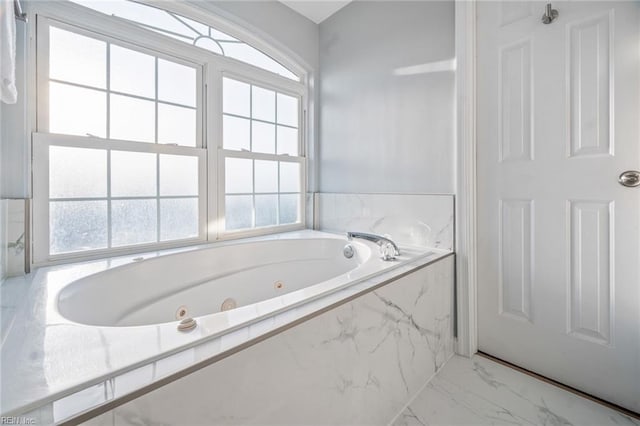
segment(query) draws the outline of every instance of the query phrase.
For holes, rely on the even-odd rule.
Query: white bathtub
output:
[[[395,261],[381,261],[376,244],[359,240],[348,242],[344,236],[309,230],[144,254],[139,257],[129,256],[38,268],[30,277],[29,289],[23,309],[19,310],[2,347],[2,382],[12,384],[11,391],[1,393],[2,415],[19,415],[52,403],[56,419],[62,420],[124,394],[152,385],[169,374],[178,374],[197,365],[226,357],[243,347],[359,296],[449,255],[450,251],[400,246],[401,254]],[[187,332],[177,330],[176,312],[182,305],[197,322],[197,326]],[[220,312],[222,303],[229,298],[236,300],[237,308]],[[349,242],[356,250],[351,260],[344,257],[343,248]]]
[[[396,261],[382,261],[374,244],[337,238],[294,238],[248,242],[209,247],[187,252],[146,259],[100,272],[68,284],[58,293],[57,308],[60,314],[68,320],[82,324],[109,327],[146,326],[178,321],[180,315],[197,318],[221,313],[223,303],[245,310],[249,307],[261,316],[279,308],[317,297],[398,265],[417,254],[405,251]],[[344,256],[343,249],[347,243],[355,248],[355,255],[349,259]],[[276,297],[279,303],[272,303]]]

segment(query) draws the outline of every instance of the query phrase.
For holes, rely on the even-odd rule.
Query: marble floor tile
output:
[[[392,426],[457,425],[616,425],[640,426],[640,420],[629,417],[609,408],[485,358],[476,356],[471,359],[454,356],[426,386],[413,401],[393,422]]]

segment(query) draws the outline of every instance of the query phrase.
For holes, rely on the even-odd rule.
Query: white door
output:
[[[636,412],[640,412],[640,188],[623,187],[617,180],[622,171],[640,169],[640,2],[552,2],[560,17],[548,26],[540,21],[546,4],[539,2],[479,2],[477,6],[477,81],[478,205],[478,317],[480,350]]]

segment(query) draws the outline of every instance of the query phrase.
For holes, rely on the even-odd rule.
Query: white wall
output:
[[[322,23],[320,27],[321,100],[320,123],[320,191],[325,192],[357,192],[454,193],[454,112],[454,71],[428,71],[454,58],[454,1],[422,1],[410,2],[381,1],[377,2],[353,2]]]

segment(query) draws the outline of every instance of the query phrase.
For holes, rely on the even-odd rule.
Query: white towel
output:
[[[0,100],[8,104],[16,103],[17,99],[17,92],[15,82],[15,67],[16,45],[16,29],[14,5],[13,0],[0,0]]]

